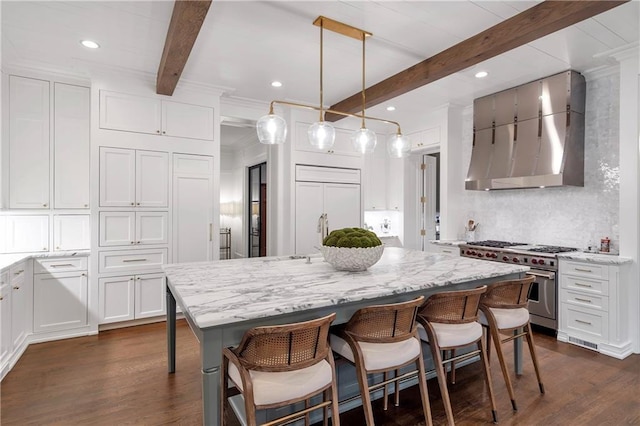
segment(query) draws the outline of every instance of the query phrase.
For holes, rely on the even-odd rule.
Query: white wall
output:
[[[468,218],[480,223],[476,233],[476,239],[493,239],[584,248],[606,236],[610,237],[613,249],[619,249],[619,215],[620,162],[619,155],[619,77],[616,73],[587,81],[585,124],[585,187],[567,187],[494,191],[465,191],[458,206],[464,217],[456,226],[458,239],[463,237],[464,224]],[[465,175],[471,157],[473,123],[472,108],[468,106],[463,115],[462,155],[460,159]]]

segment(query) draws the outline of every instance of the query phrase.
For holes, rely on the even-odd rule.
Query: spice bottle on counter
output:
[[[600,247],[600,251],[608,253],[610,250],[610,240],[608,237],[604,237],[606,238],[601,239]]]

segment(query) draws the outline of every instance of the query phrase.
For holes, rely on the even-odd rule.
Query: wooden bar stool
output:
[[[337,327],[335,333],[330,335],[330,343],[333,351],[355,365],[367,426],[374,426],[374,422],[370,391],[384,387],[384,407],[387,407],[386,387],[391,383],[395,383],[395,404],[399,405],[399,382],[403,379],[416,375],[416,370],[399,376],[397,370],[412,363],[416,364],[423,409],[427,425],[432,425],[425,375],[425,370],[420,341],[417,335],[416,318],[417,309],[422,305],[425,297],[422,296],[414,300],[401,303],[371,306],[358,310],[344,326]],[[385,381],[371,386],[368,385],[368,374],[385,372]],[[389,379],[388,372],[395,371],[394,377]]]
[[[502,351],[501,344],[523,336],[526,337],[530,353],[539,385],[540,392],[544,394],[544,388],[541,378],[529,319],[528,300],[529,289],[535,277],[529,275],[527,278],[494,283],[489,285],[487,291],[480,300],[480,323],[489,330],[487,334],[487,344],[489,348],[492,337],[497,352],[502,372],[511,400],[513,410],[518,411],[511,381]],[[512,334],[505,338],[501,334]]]
[[[430,296],[418,312],[417,318],[420,324],[418,329],[421,339],[428,343],[430,347],[441,393],[443,402],[449,425],[455,425],[447,385],[447,380],[444,365],[451,362],[452,371],[455,367],[452,362],[463,360],[478,355],[480,356],[490,399],[493,421],[497,423],[497,414],[496,407],[482,327],[477,321],[480,297],[487,290],[486,285],[475,289],[467,290],[442,292]],[[443,360],[442,351],[451,351],[454,355],[456,350],[476,343],[477,349],[465,354]]]
[[[256,426],[256,410],[282,407],[304,401],[305,408],[294,413],[269,422],[263,425],[284,424],[303,417],[308,425],[310,411],[322,408],[324,413],[324,425],[327,425],[328,405],[332,410],[332,425],[339,426],[339,412],[334,359],[328,340],[329,327],[336,313],[321,318],[305,322],[274,326],[256,327],[247,331],[238,347],[223,349],[221,396],[221,424],[225,425],[229,380],[244,397],[247,425]],[[322,403],[310,406],[309,401],[310,397],[322,393]]]

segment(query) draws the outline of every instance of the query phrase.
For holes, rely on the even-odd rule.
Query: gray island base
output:
[[[175,372],[175,337],[176,303],[179,307],[200,344],[203,384],[203,424],[208,425],[220,425],[220,406],[219,395],[222,348],[237,345],[246,330],[256,326],[288,323],[312,319],[336,312],[335,324],[346,322],[356,310],[370,305],[404,301],[422,295],[428,296],[439,291],[471,288],[498,280],[522,277],[529,267],[505,264],[397,248],[386,248],[380,261],[364,272],[337,271],[319,256],[311,256],[311,260],[282,256],[167,265],[163,267],[167,277],[167,336],[169,373]],[[517,338],[516,352],[516,371],[521,370],[521,342]]]

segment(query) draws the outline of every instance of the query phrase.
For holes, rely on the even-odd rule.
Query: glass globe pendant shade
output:
[[[262,117],[257,121],[256,126],[257,133],[260,143],[270,145],[279,144],[283,144],[286,138],[287,128],[286,122],[283,118],[273,114],[269,114]]]
[[[329,123],[324,121],[319,121],[321,122],[316,122],[310,126],[307,133],[310,144],[315,148],[323,150],[329,149],[334,146],[335,138],[335,130],[333,126]]]
[[[377,138],[375,132],[371,130],[365,128],[361,128],[353,133],[351,137],[351,141],[353,145],[355,150],[363,154],[369,153],[373,152],[377,143]]]
[[[407,156],[410,152],[411,144],[409,139],[400,134],[394,134],[388,139],[387,144],[387,149],[388,153],[391,158],[402,158]]]

